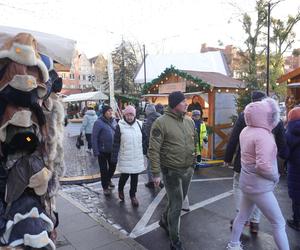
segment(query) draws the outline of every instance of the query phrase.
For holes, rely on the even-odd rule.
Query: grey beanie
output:
[[[145,112],[146,116],[150,115],[152,113],[156,112],[155,105],[153,104],[148,104],[145,109]]]

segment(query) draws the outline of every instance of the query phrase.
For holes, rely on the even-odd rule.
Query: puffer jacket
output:
[[[116,128],[116,132],[114,138],[113,150],[112,153],[111,160],[113,163],[117,163],[117,170],[122,173],[134,174],[139,173],[145,170],[144,163],[144,158],[142,146],[142,140],[143,140],[141,128],[142,126],[142,121],[137,120],[132,124],[127,123],[125,120],[120,120]]]
[[[80,132],[87,134],[92,134],[93,128],[93,126],[95,122],[98,118],[95,111],[93,110],[89,110],[85,113],[82,125]]]
[[[238,117],[235,123],[233,128],[227,145],[225,154],[224,158],[224,162],[231,163],[233,159],[233,170],[238,173],[240,173],[241,169],[241,155],[239,141],[239,137],[242,130],[246,127],[244,115],[244,112],[241,112]],[[272,130],[272,132],[274,136],[278,151],[278,156],[285,158],[284,153],[285,155],[286,146],[285,131],[283,122],[280,120],[276,127]]]
[[[175,113],[168,108],[165,113],[154,122],[151,129],[150,142],[149,144],[148,155],[151,165],[151,171],[154,176],[159,176],[160,172],[160,168],[183,169],[193,167],[196,159],[197,145],[198,138],[194,123],[192,119],[184,115]]]
[[[279,179],[276,156],[277,154],[277,148],[274,137],[271,130],[279,123],[279,108],[276,102],[272,98],[267,98],[262,101],[248,104],[244,112],[245,120],[247,127],[243,129],[240,135],[241,161],[242,166],[240,180],[240,187],[244,193],[259,193],[272,191]]]
[[[114,136],[117,124],[116,120],[113,117],[111,120],[107,120],[106,118],[102,116],[94,123],[93,131],[92,136],[92,148],[95,156],[97,156],[102,153],[111,153],[113,149],[113,144]]]
[[[286,135],[287,143],[288,147],[287,167],[288,165],[288,189],[289,197],[293,200],[300,202],[300,120],[289,121],[288,123]]]

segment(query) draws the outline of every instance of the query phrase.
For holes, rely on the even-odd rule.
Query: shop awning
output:
[[[70,95],[62,100],[64,102],[68,102],[85,101],[95,101],[104,100],[108,100],[108,96],[104,94],[100,91],[95,91],[97,92],[91,92],[75,94]]]
[[[298,83],[291,83],[286,86],[289,88],[300,88],[300,82],[296,82]]]

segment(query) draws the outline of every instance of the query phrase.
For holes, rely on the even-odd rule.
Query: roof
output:
[[[63,102],[67,102],[84,101],[95,101],[104,100],[108,100],[108,96],[104,94],[100,91],[95,91],[97,92],[91,92],[75,94],[70,95],[62,100]]]
[[[54,69],[58,72],[69,72],[70,71],[70,67],[69,66],[65,66],[61,64],[55,63],[54,64]]]
[[[299,75],[300,75],[300,67],[298,68],[294,69],[296,70],[291,71],[288,73],[283,75],[279,78],[278,78],[277,82],[279,83],[283,83],[287,81],[287,80],[295,77]]]
[[[213,51],[211,52],[202,53],[186,54],[178,54],[156,55],[148,55],[146,58],[146,82],[150,82],[154,79],[158,77],[164,70],[172,65],[178,69],[194,71],[211,72],[215,72],[220,73],[225,75],[229,75],[228,67],[222,55],[222,51]],[[137,83],[144,83],[144,64],[139,68],[139,69],[134,81]]]
[[[192,71],[187,70],[180,70],[196,78],[198,78],[205,82],[214,87],[223,88],[243,88],[245,87],[245,83],[241,81],[219,73],[213,72]]]
[[[80,89],[62,89],[60,93],[61,94],[66,95],[69,96],[67,95],[82,93],[82,90]]]

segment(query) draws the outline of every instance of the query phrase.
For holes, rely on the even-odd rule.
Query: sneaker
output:
[[[178,239],[175,243],[171,243],[170,245],[170,249],[173,250],[184,250],[183,245],[182,247],[182,242],[179,240]]]
[[[125,199],[124,192],[123,191],[119,191],[118,196],[119,194],[119,199],[122,201],[126,200]]]
[[[104,189],[103,192],[105,196],[110,196],[111,194],[110,190],[108,189]]]
[[[139,203],[136,197],[131,197],[131,202],[133,207],[138,207],[139,205]]]
[[[150,189],[154,189],[155,188],[154,183],[155,182],[150,181],[147,183],[145,183],[145,187],[149,188]]]
[[[236,246],[231,246],[231,245],[229,242],[226,248],[226,249],[231,250],[243,250],[243,248],[241,244],[240,244]]]
[[[253,234],[257,234],[259,231],[259,223],[251,222],[250,223],[250,233]]]
[[[167,235],[169,235],[169,231],[168,226],[161,220],[163,219],[160,219],[159,224],[159,226],[163,228],[165,231]]]
[[[110,180],[109,184],[109,188],[114,189],[115,187],[115,186]]]
[[[298,222],[296,222],[292,219],[287,219],[287,225],[293,229],[297,231],[300,231],[300,223]]]

